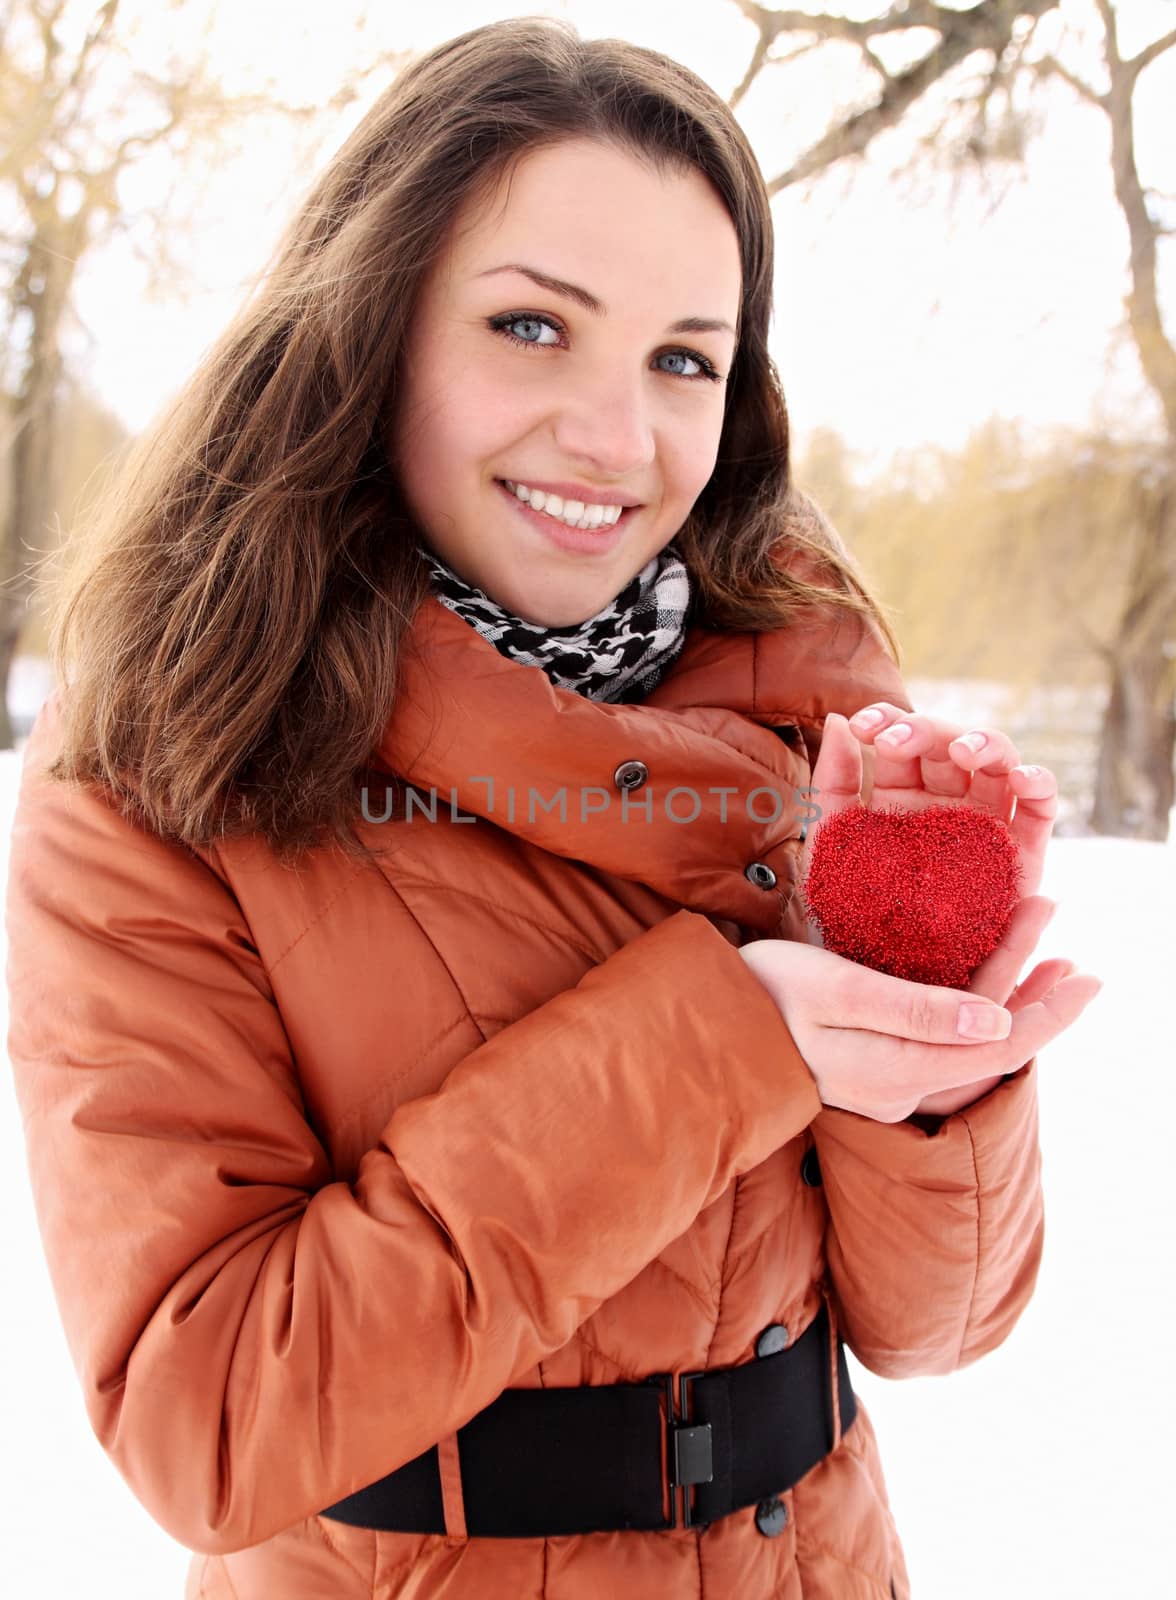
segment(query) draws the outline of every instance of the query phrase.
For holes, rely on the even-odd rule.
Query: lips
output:
[[[579,486],[569,482],[552,483],[546,484],[525,478],[509,480],[503,479],[496,480],[506,485],[511,483],[542,492],[545,496],[557,495],[565,505],[571,499],[587,505],[619,505],[623,508],[638,508],[642,503],[629,493],[616,488]]]
[[[618,522],[624,519],[626,513],[636,508],[618,500],[587,499],[580,495],[560,495],[564,508],[574,499],[579,499],[584,506],[595,505],[621,504],[622,510]],[[495,480],[516,503],[537,515],[547,516],[552,521],[563,522],[562,517],[552,517],[545,511],[541,511],[531,505],[528,500],[523,500],[510,485],[510,481],[503,479]],[[596,527],[577,531],[592,532],[601,531],[606,532],[616,524],[602,520]],[[558,492],[554,491],[541,491],[548,499]],[[570,527],[568,523],[563,523],[564,527]]]
[[[572,528],[560,519],[536,510],[521,500],[500,480],[495,481],[510,502],[515,516],[521,518],[526,525],[540,533],[545,541],[567,551],[603,557],[616,546],[637,508],[626,507],[615,524],[580,530]]]

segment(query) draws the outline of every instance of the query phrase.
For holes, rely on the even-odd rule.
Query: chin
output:
[[[612,597],[611,593],[598,602],[581,603],[576,601],[562,601],[555,599],[547,603],[538,602],[532,594],[516,603],[508,599],[499,601],[507,611],[518,618],[535,626],[558,631],[568,631],[579,628],[607,604]]]
[[[595,612],[582,613],[578,612],[571,616],[565,611],[546,612],[539,614],[527,614],[520,610],[516,610],[515,614],[534,625],[554,631],[569,632],[578,629],[584,625]]]

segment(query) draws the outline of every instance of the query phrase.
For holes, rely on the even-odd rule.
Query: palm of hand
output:
[[[802,882],[807,873],[816,836],[825,817],[863,803],[865,749],[871,750],[873,765],[869,807],[922,810],[930,805],[967,804],[986,810],[1006,824],[1016,844],[1021,871],[1020,898],[1002,943],[972,975],[967,990],[992,1000],[1013,1012],[1044,997],[1074,966],[1070,961],[1041,962],[1021,985],[1016,978],[1035,947],[1055,906],[1036,892],[1042,880],[1045,852],[1057,814],[1057,782],[1048,768],[1020,768],[1018,751],[1009,737],[995,730],[974,730],[985,742],[976,751],[963,741],[964,730],[945,721],[877,701],[883,719],[867,730],[860,725],[861,712],[850,722],[835,712],[827,715],[819,757],[813,771],[814,798],[822,814],[806,836],[798,863]],[[996,1076],[927,1096],[915,1112],[944,1116],[979,1098],[1001,1080]],[[886,735],[897,724],[911,729],[905,741],[897,743]],[[809,927],[810,942],[824,946],[817,929]]]

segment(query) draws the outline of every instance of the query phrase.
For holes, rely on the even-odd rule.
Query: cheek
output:
[[[469,454],[495,431],[495,419],[501,410],[501,386],[476,344],[460,327],[451,327],[439,312],[419,318],[415,339],[411,340],[402,413],[406,449],[436,464]]]
[[[529,392],[531,407],[535,404],[535,388],[522,385],[517,387],[504,381],[501,365],[453,350],[436,386],[438,400],[435,425],[455,450],[467,456],[491,455],[500,450],[520,417],[526,416]]]
[[[673,488],[676,497],[692,505],[711,477],[717,460],[723,415],[720,410],[714,418],[700,419],[693,427],[670,431],[666,452],[666,478]]]
[[[505,417],[500,397],[494,397],[490,390],[464,379],[457,381],[446,380],[432,383],[428,392],[415,396],[404,437],[405,458],[410,471],[419,476],[423,474],[450,476],[501,447]]]

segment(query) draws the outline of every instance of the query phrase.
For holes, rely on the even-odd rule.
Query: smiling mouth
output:
[[[535,507],[530,501],[521,499],[508,480],[499,478],[494,480],[520,506],[538,516],[543,516],[573,532],[606,534],[627,520],[630,514],[640,509],[637,505],[621,505],[620,514],[614,522],[603,521],[583,528],[565,521],[563,517],[554,515],[543,509]]]

